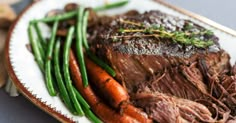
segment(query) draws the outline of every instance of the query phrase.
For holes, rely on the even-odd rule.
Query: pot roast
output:
[[[181,19],[158,11],[151,11],[141,14],[136,11],[131,11],[121,15],[110,17],[100,17],[89,25],[89,38],[91,45],[91,50],[113,68],[117,74],[115,78],[129,92],[131,103],[146,112],[150,118],[157,122],[164,123],[187,122],[234,122],[236,114],[236,84],[235,67],[232,67],[229,62],[230,58],[229,54],[222,49],[218,43],[218,39],[214,34],[200,33],[208,30],[188,20]],[[211,46],[203,47],[199,47],[192,45],[182,44],[174,41],[170,38],[165,38],[153,36],[152,32],[148,32],[149,27],[155,27],[164,29],[168,32],[180,32],[197,33],[196,37],[204,41],[210,40],[214,42]],[[125,29],[136,30],[148,30],[143,32],[137,31],[132,31],[125,33],[121,31]]]

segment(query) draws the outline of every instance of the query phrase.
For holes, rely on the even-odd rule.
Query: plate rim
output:
[[[152,0],[159,3],[163,5],[180,13],[195,19],[200,21],[201,22],[210,26],[217,29],[230,35],[236,37],[236,30],[234,30],[230,28],[216,22],[208,18],[203,16],[190,11],[185,9],[171,4],[163,0]]]
[[[9,77],[14,84],[21,93],[36,106],[45,112],[61,122],[73,123],[74,122],[73,120],[58,112],[54,109],[48,106],[46,103],[42,102],[39,100],[28,90],[24,86],[20,81],[14,71],[12,65],[10,61],[10,50],[9,52],[10,46],[10,40],[13,33],[12,33],[15,27],[20,19],[33,5],[37,4],[40,0],[36,0],[38,1],[33,2],[26,7],[18,16],[14,23],[11,26],[8,32],[8,33],[5,44],[4,55],[5,67],[8,73]],[[205,17],[194,13],[184,9],[171,4],[163,0],[153,0],[153,1],[163,5],[180,13],[186,15],[202,22],[208,25],[218,29],[232,36],[236,37],[236,31],[211,20]]]
[[[75,122],[73,120],[58,112],[54,109],[48,106],[46,103],[42,102],[35,97],[30,91],[25,88],[18,78],[13,69],[12,65],[10,61],[10,40],[13,33],[12,33],[15,27],[20,19],[33,5],[37,4],[40,0],[36,0],[38,1],[33,2],[26,7],[18,16],[14,22],[11,26],[8,32],[7,38],[6,39],[4,52],[5,58],[5,62],[7,73],[8,71],[9,78],[15,85],[16,87],[20,92],[23,95],[36,106],[48,114],[61,122],[71,123]]]

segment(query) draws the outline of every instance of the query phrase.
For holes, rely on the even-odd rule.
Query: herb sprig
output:
[[[151,27],[140,29],[126,29],[120,28],[119,31],[121,33],[133,33],[137,32],[144,33],[144,35],[136,36],[128,36],[130,35],[122,36],[116,36],[113,38],[130,37],[152,37],[170,39],[174,42],[186,45],[192,45],[199,48],[205,48],[210,46],[214,44],[215,43],[211,40],[202,40],[198,37],[196,36],[202,35],[206,35],[210,36],[213,35],[213,32],[209,30],[206,30],[198,32],[188,32],[180,31],[170,32],[166,30],[163,26],[152,25]],[[143,24],[138,23],[126,20],[119,20],[122,22],[128,24],[134,25],[140,27],[144,27]]]

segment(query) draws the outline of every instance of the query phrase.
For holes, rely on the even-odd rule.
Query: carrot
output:
[[[126,90],[111,76],[104,70],[99,66],[89,59],[87,58],[85,58],[86,65],[87,71],[89,76],[93,76],[89,78],[92,83],[97,87],[111,106],[115,108],[119,108],[119,107],[122,102],[126,102],[129,100],[129,96]]]
[[[127,123],[133,123],[138,122],[137,120],[125,114],[122,115],[116,112],[116,111],[109,107],[104,103],[101,100],[93,91],[89,85],[86,87],[84,87],[82,81],[80,71],[74,55],[72,51],[70,51],[70,59],[69,63],[71,72],[72,75],[71,75],[75,85],[81,94],[89,104],[94,113],[105,122],[110,123],[118,123],[122,122]]]
[[[137,108],[130,104],[126,103],[122,103],[121,107],[121,111],[119,111],[123,114],[129,115],[130,116],[136,119],[138,119],[136,120],[142,123],[152,123],[152,120],[149,119],[146,113]]]

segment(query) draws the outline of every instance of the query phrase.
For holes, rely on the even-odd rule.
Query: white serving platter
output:
[[[71,114],[58,97],[52,97],[49,95],[45,85],[44,79],[42,74],[34,59],[33,55],[26,49],[26,46],[29,42],[27,31],[28,24],[30,20],[35,19],[43,18],[47,12],[53,9],[62,9],[67,3],[74,2],[86,7],[88,6],[93,7],[98,6],[104,4],[104,0],[42,0],[34,3],[27,7],[20,15],[10,30],[7,40],[5,51],[7,67],[8,72],[12,80],[23,95],[27,97],[33,103],[46,112],[60,121],[65,122],[81,122],[83,123],[90,122],[86,117],[82,117]],[[143,12],[151,10],[158,10],[181,18],[188,19],[200,25],[213,31],[219,38],[219,42],[222,48],[230,54],[231,58],[231,64],[234,64],[236,57],[236,32],[228,28],[214,22],[206,18],[192,13],[177,7],[170,5],[163,1],[159,0],[130,0],[129,4],[123,7],[102,12],[101,14],[112,15],[126,12],[133,9]],[[49,31],[47,28],[41,27],[43,28],[44,36],[47,36]],[[118,0],[109,0],[109,2],[113,2]]]

